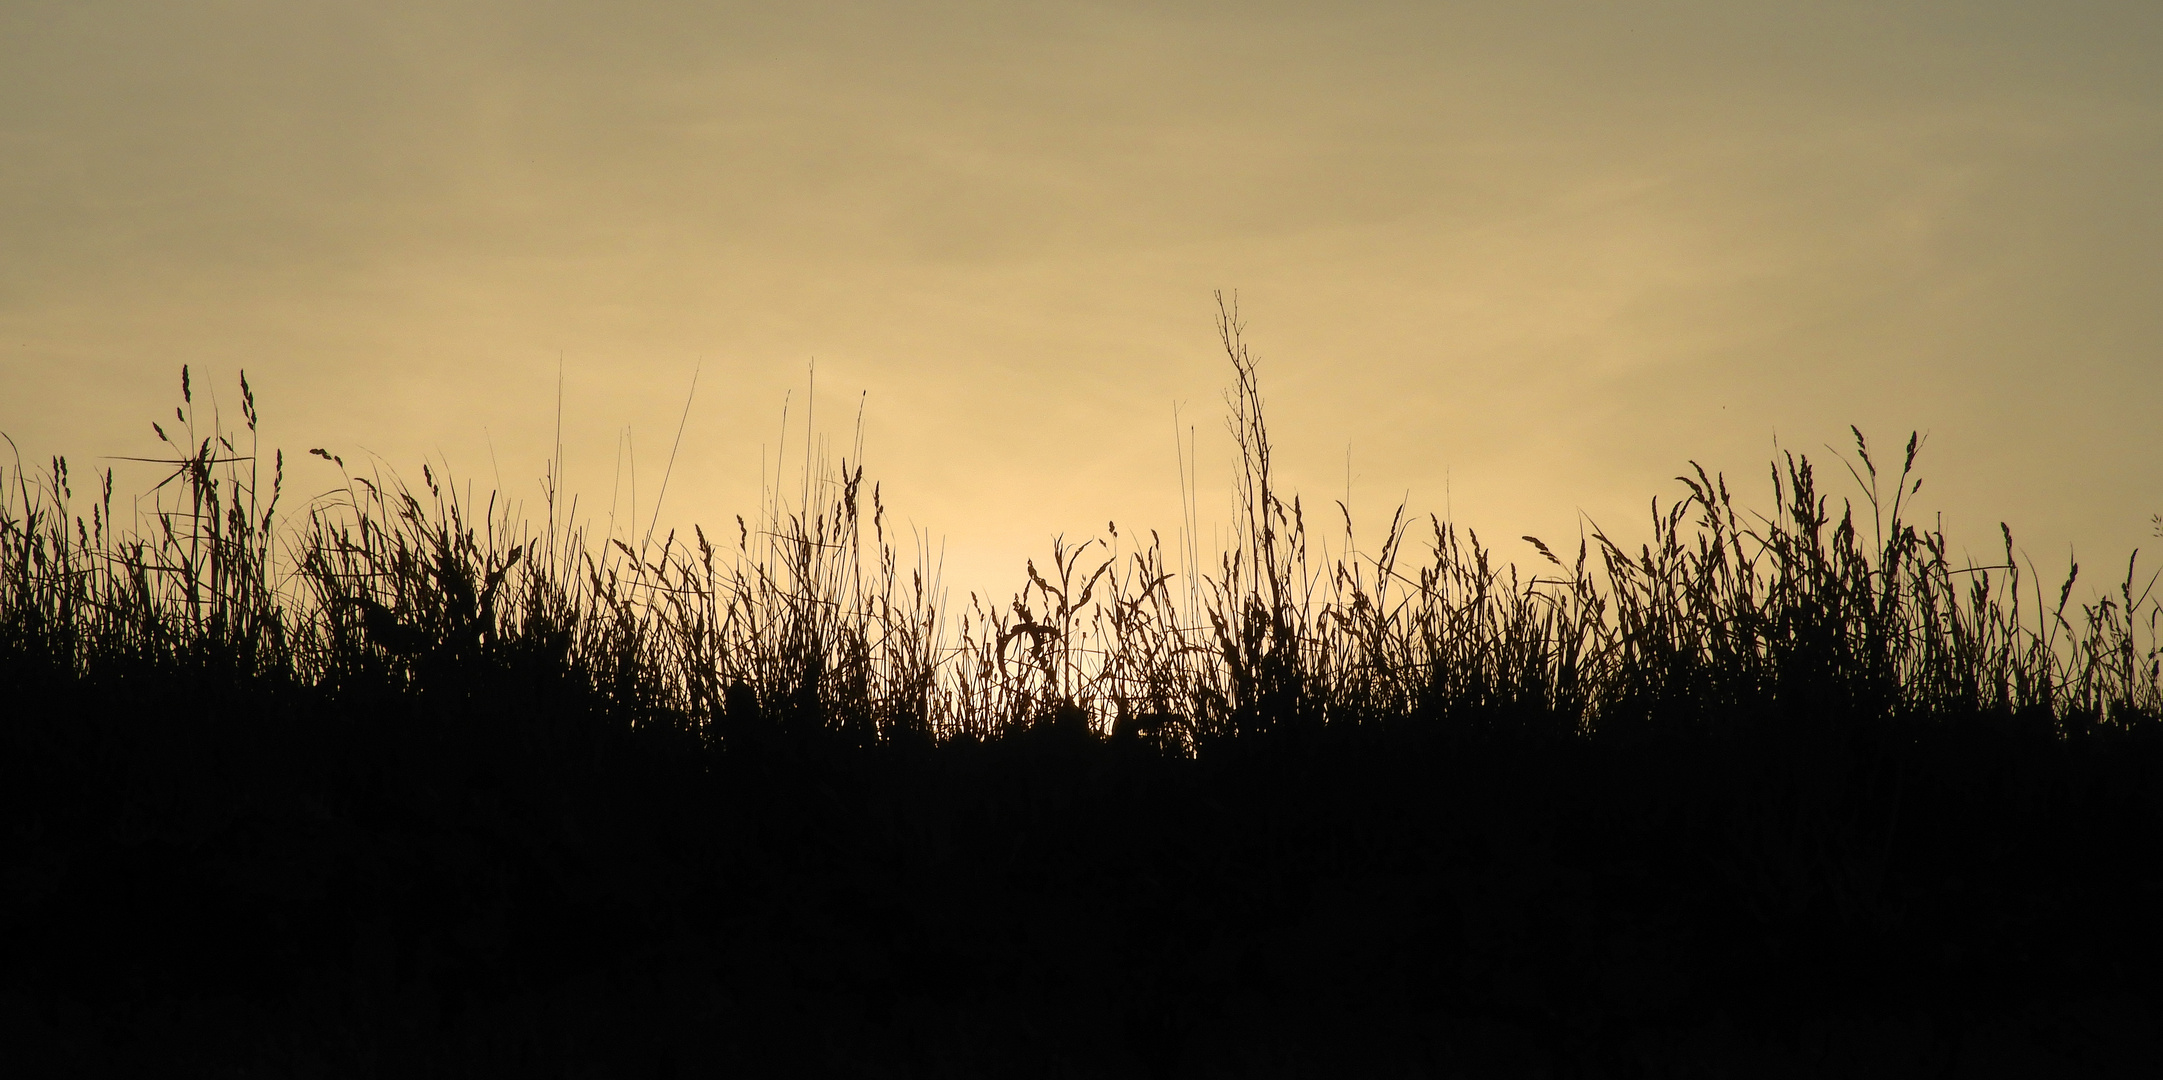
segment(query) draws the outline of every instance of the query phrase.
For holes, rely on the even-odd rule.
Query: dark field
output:
[[[891,554],[878,495],[848,461],[727,537],[658,538],[641,550],[468,505],[430,472],[416,491],[375,474],[283,521],[276,474],[239,433],[168,430],[174,476],[140,535],[115,529],[109,489],[75,500],[65,465],[7,471],[0,511],[0,1039],[14,1075],[425,1076],[2151,1076],[2162,1062],[2163,710],[2154,601],[2135,570],[2087,603],[2023,565],[1952,566],[1943,537],[1905,521],[1916,446],[1883,474],[1857,433],[1852,507],[1823,495],[1809,460],[1776,461],[1770,512],[1739,508],[1722,478],[1694,470],[1637,553],[1596,534],[1528,581],[1447,522],[1397,520],[1369,553],[1311,562],[1309,510],[1273,490],[1255,372],[1227,319],[1247,520],[1224,554],[1062,546],[1010,604],[942,613],[935,590]]]

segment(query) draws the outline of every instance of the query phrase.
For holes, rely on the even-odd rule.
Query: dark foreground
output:
[[[902,572],[859,464],[818,480],[825,509],[770,500],[757,533],[592,544],[550,482],[545,530],[422,469],[427,496],[314,449],[345,480],[281,529],[282,456],[256,449],[253,390],[240,382],[244,435],[199,431],[185,368],[162,482],[122,531],[108,471],[83,515],[65,466],[0,476],[0,1075],[1077,1077],[1466,1076],[2163,1076],[2163,601],[2130,558],[2122,585],[2074,607],[2075,565],[2051,605],[2005,529],[2003,563],[1956,565],[1945,535],[1907,522],[1919,436],[1882,475],[1855,431],[1856,502],[1820,494],[1807,457],[1772,464],[1773,513],[1738,507],[1724,478],[1694,466],[1641,545],[1591,532],[1571,563],[1534,537],[1537,577],[1431,515],[1431,562],[1407,556],[1402,509],[1372,556],[1351,542],[1313,562],[1301,502],[1275,493],[1254,365],[1223,310],[1243,518],[1220,561],[1189,550],[1175,579],[1160,540],[1124,555],[1060,542],[1010,605],[943,613],[936,574]]]
[[[197,712],[117,690],[17,710],[4,725],[5,949],[0,1028],[12,1075],[427,1076],[2053,1076],[2151,1075],[2163,1061],[2161,744],[2134,731],[2069,739],[1968,725],[1857,733],[1646,745],[1427,738],[1270,736],[1189,761],[1047,728],[991,743],[847,751],[704,752],[668,735],[456,704],[380,712],[231,700]]]

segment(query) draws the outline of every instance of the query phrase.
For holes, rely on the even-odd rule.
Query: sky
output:
[[[1317,507],[1345,498],[1370,542],[1399,503],[1475,529],[1506,558],[1529,559],[1528,532],[1564,549],[1594,525],[1632,544],[1693,459],[1726,474],[1743,505],[1769,508],[1768,460],[1789,449],[1827,460],[1861,427],[1884,462],[1922,431],[1920,508],[1981,562],[1997,556],[1999,522],[2049,574],[2077,553],[2089,583],[2118,579],[2163,502],[2163,4],[2115,3],[1087,3],[59,2],[15,0],[0,6],[0,422],[29,465],[66,453],[77,473],[158,450],[149,422],[172,414],[182,364],[237,424],[237,375],[245,368],[296,504],[341,482],[313,446],[417,480],[421,464],[536,505],[560,424],[566,487],[599,533],[754,521],[786,436],[793,486],[807,416],[840,456],[859,438],[893,522],[942,544],[947,587],[1008,596],[1052,542],[1180,527],[1179,437],[1191,430],[1201,532],[1228,521],[1233,470],[1214,294],[1235,292],[1261,376],[1281,484]],[[152,479],[121,464],[122,498]]]

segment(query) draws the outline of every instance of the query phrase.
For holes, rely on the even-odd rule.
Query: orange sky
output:
[[[703,371],[661,521],[720,524],[756,510],[760,460],[816,357],[819,426],[843,446],[862,394],[869,465],[895,515],[947,540],[949,584],[1010,591],[1053,536],[1178,526],[1172,408],[1197,427],[1204,522],[1227,516],[1230,467],[1211,291],[1239,290],[1288,481],[1317,503],[1346,493],[1373,530],[1399,498],[1457,519],[1521,558],[1520,532],[1573,540],[1584,514],[1628,540],[1691,457],[1728,472],[1755,506],[1774,445],[1820,453],[1857,423],[1891,456],[1911,428],[1928,432],[1921,504],[1987,559],[2001,519],[2046,568],[2077,547],[2095,583],[2121,570],[2163,506],[2163,8],[2153,4],[1114,4],[54,3],[11,0],[0,21],[0,421],[29,459],[147,454],[185,362],[232,403],[236,370],[249,370],[274,444],[381,457],[416,480],[423,458],[533,500],[553,429],[560,357],[569,484],[587,511],[628,510],[620,437],[634,438],[641,517],[649,513],[694,367]],[[330,486],[336,471],[301,457],[291,485],[304,494]]]

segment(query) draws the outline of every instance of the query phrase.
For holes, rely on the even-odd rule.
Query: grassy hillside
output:
[[[2019,564],[1953,565],[1942,535],[1907,520],[1918,443],[1881,464],[1859,432],[1836,500],[1806,457],[1774,461],[1763,514],[1694,466],[1634,550],[1597,532],[1528,577],[1450,523],[1398,514],[1378,540],[1325,564],[1308,547],[1325,514],[1274,488],[1256,370],[1226,318],[1245,514],[1229,550],[1208,557],[1118,537],[1054,550],[1009,603],[950,611],[887,542],[880,491],[846,460],[818,477],[812,505],[772,504],[728,533],[597,544],[570,520],[517,521],[423,469],[421,487],[357,472],[338,496],[287,512],[244,379],[244,432],[198,431],[186,373],[155,519],[133,530],[114,521],[110,473],[79,498],[65,462],[0,472],[1,1041],[51,1073],[458,1074],[1136,1075],[2105,1074],[2158,1062],[2163,711],[2155,599],[2135,571],[2089,600]]]

